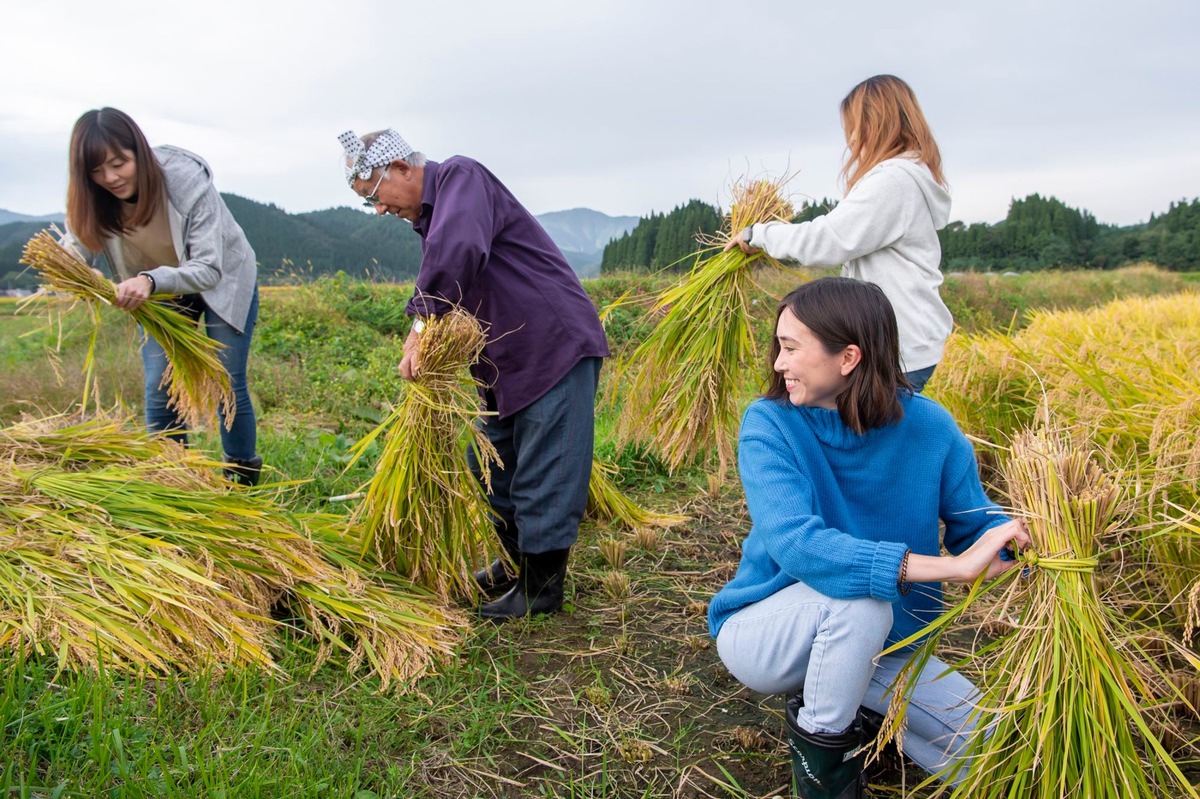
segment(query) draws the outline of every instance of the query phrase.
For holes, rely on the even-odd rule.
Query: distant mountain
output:
[[[4,209],[0,209],[0,226],[16,222],[30,223],[37,222],[53,222],[61,224],[64,218],[64,214],[60,213],[43,215],[38,216],[34,215],[27,215],[9,211]]]
[[[29,239],[51,224],[49,221],[11,221],[0,225],[0,290],[17,289],[36,289],[37,282],[32,273],[27,271],[25,266],[20,263],[24,248]]]
[[[264,204],[231,194],[223,194],[226,203],[254,248],[260,264],[260,280],[271,282],[343,271],[352,276],[394,281],[411,280],[419,270],[421,257],[419,238],[408,223],[392,218],[381,219],[373,214],[345,207],[292,215],[272,204]]]
[[[232,194],[222,195],[253,247],[260,265],[260,280],[264,283],[286,282],[341,271],[354,277],[393,281],[411,280],[418,272],[422,258],[419,238],[408,223],[391,217],[383,218],[354,208],[342,207],[291,215],[274,204],[265,204]],[[598,276],[604,244],[635,226],[638,217],[613,217],[587,209],[571,209],[537,217],[580,277]],[[63,214],[35,217],[0,210],[0,288],[33,288],[37,280],[18,263],[27,239],[52,221],[61,223]]]
[[[637,225],[641,218],[633,216],[614,217],[587,208],[576,208],[569,210],[545,213],[536,217],[553,240],[563,252],[573,269],[583,277],[593,277],[599,274],[604,247],[611,241],[627,233]]]

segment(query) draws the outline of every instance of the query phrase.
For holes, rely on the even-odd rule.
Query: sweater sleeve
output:
[[[752,536],[756,542],[747,541],[747,547],[760,545],[783,572],[828,596],[836,598],[870,597],[891,602],[898,598],[897,580],[900,563],[907,546],[896,542],[877,542],[861,539],[829,526],[816,511],[815,492],[838,491],[836,487],[814,486],[810,475],[801,468],[782,430],[762,411],[763,405],[752,405],[744,418],[739,448],[739,468],[753,525]]]
[[[980,481],[977,461],[971,443],[958,429],[952,419],[947,418],[947,423],[952,429],[952,442],[943,467],[940,516],[945,526],[943,542],[947,550],[953,554],[960,554],[972,545],[984,532],[1009,520],[996,503],[988,498]]]
[[[821,267],[837,266],[885,248],[897,242],[907,230],[913,192],[920,192],[913,181],[890,170],[883,170],[865,177],[827,214],[807,222],[796,224],[777,222],[754,224],[750,240],[773,257],[793,259],[806,266]]]
[[[425,239],[423,258],[417,279],[414,295],[408,306],[408,313],[424,316],[439,315],[449,312],[452,304],[461,302],[480,275],[490,256],[493,238],[494,208],[485,183],[477,173],[468,167],[443,163],[438,174],[437,200]]]

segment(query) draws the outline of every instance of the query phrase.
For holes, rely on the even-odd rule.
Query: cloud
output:
[[[959,218],[997,222],[1014,192],[1053,194],[1115,223],[1137,222],[1182,196],[1196,196],[1200,177],[1187,134],[1197,127],[1200,64],[1193,54],[1200,7],[1188,1],[1146,0],[1135,8],[1110,2],[970,4],[941,2],[902,9],[879,0],[844,5],[751,0],[737,6],[705,0],[581,2],[458,0],[446,3],[214,0],[198,7],[111,0],[102,4],[73,0],[20,5],[5,11],[9,31],[19,31],[0,54],[0,90],[7,100],[0,121],[0,207],[34,214],[62,206],[67,135],[76,117],[87,108],[114,104],[138,118],[152,141],[191,148],[212,162],[220,188],[299,212],[351,202],[337,168],[337,133],[394,126],[433,158],[463,153],[483,160],[536,213],[583,205],[617,215],[666,210],[693,197],[718,202],[731,178],[746,171],[800,170],[793,188],[812,197],[835,196],[844,144],[836,112],[840,99],[859,80],[882,71],[898,74],[914,86],[943,149]]]

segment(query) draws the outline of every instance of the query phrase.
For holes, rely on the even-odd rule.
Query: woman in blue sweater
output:
[[[942,611],[941,582],[971,582],[984,573],[995,575],[1014,565],[1006,550],[1030,544],[1023,523],[1006,518],[982,490],[973,449],[948,412],[934,402],[912,392],[900,366],[896,316],[879,286],[849,278],[825,278],[800,286],[780,302],[771,352],[772,375],[766,395],[748,408],[740,432],[739,469],[752,522],[737,574],[710,602],[709,622],[721,659],[736,678],[756,692],[789,694],[788,721],[796,782],[802,797],[854,797],[863,795],[862,756],[853,755],[863,741],[857,719],[860,706],[883,713],[889,701],[887,688],[907,657],[901,653],[874,660],[884,648],[919,629]],[[903,752],[931,773],[945,766],[965,741],[974,686],[934,658],[919,679],[909,713]]]

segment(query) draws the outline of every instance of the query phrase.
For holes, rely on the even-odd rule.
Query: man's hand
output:
[[[417,375],[419,371],[418,344],[418,333],[416,329],[411,329],[403,345],[403,356],[398,366],[398,370],[402,378],[406,380],[413,380]]]

